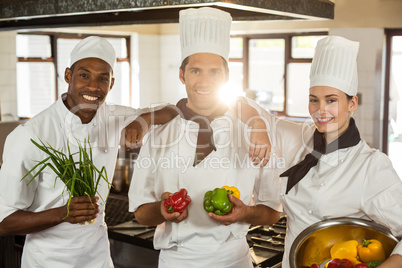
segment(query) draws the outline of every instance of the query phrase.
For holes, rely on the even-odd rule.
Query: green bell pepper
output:
[[[226,189],[220,188],[215,188],[214,190],[206,192],[204,196],[204,209],[208,212],[212,212],[217,215],[224,215],[228,214],[231,210],[232,208],[232,204],[229,200],[228,195]]]
[[[384,262],[380,260],[375,260],[377,261],[372,261],[365,263],[371,268],[375,268]]]

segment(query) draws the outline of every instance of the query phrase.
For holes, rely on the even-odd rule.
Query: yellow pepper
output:
[[[347,259],[351,261],[354,265],[360,263],[357,258],[357,248],[359,244],[356,240],[347,240],[349,241],[340,242],[333,245],[330,251],[331,257],[333,259],[337,258],[340,259]]]
[[[226,189],[228,194],[230,194],[235,197],[239,199],[240,197],[240,192],[236,187],[232,186],[224,186],[220,188]]]
[[[361,260],[366,263],[371,261],[375,261],[379,260],[380,261],[384,261],[385,259],[385,252],[384,250],[381,242],[377,240],[373,239],[369,240],[363,240],[362,245],[361,243],[358,247],[358,253]]]

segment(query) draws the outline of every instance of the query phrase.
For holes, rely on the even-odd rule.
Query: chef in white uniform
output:
[[[129,210],[135,212],[135,217],[140,223],[148,225],[157,225],[154,237],[154,247],[161,250],[159,260],[159,268],[188,267],[240,268],[253,267],[246,238],[250,224],[272,224],[278,220],[282,209],[279,196],[280,190],[279,170],[269,164],[264,168],[256,167],[248,156],[247,127],[219,98],[219,89],[228,79],[228,61],[231,19],[230,14],[213,8],[180,10],[180,30],[182,58],[182,65],[180,69],[180,79],[186,88],[188,98],[180,100],[177,106],[182,113],[166,125],[152,129],[146,137],[135,166],[129,193]],[[203,199],[206,192],[226,185],[237,187],[240,191],[240,199],[229,196],[235,207],[228,216],[219,216],[205,211],[203,207]],[[176,192],[181,188],[187,189],[192,201],[183,213],[167,213],[162,202],[172,193]],[[265,175],[270,172],[276,172],[271,180]]]
[[[290,267],[289,260],[289,252],[295,238],[305,229],[316,222],[337,217],[352,217],[372,220],[389,228],[396,237],[402,237],[402,182],[393,168],[390,161],[386,155],[375,149],[369,147],[365,141],[361,139],[354,120],[351,116],[353,112],[357,107],[357,58],[359,43],[336,36],[329,36],[319,41],[317,45],[311,68],[310,79],[309,111],[314,123],[315,131],[313,135],[305,135],[300,151],[296,153],[295,165],[282,174],[282,181],[281,194],[284,210],[288,217],[288,226],[285,244],[285,252],[282,267]],[[392,255],[381,267],[402,267],[402,243],[399,242]]]
[[[68,92],[62,95],[60,99],[48,108],[17,128],[8,136],[5,144],[3,162],[0,175],[0,235],[27,234],[22,257],[22,267],[46,267],[50,268],[79,267],[113,267],[110,254],[106,225],[104,221],[104,206],[109,190],[109,182],[101,180],[98,188],[99,196],[90,200],[86,196],[72,198],[68,218],[66,206],[69,194],[64,185],[50,168],[46,168],[28,185],[33,173],[21,182],[22,177],[40,161],[46,158],[46,154],[33,145],[30,139],[39,140],[67,154],[67,140],[72,152],[78,151],[77,140],[82,142],[89,137],[92,148],[94,166],[100,168],[105,166],[110,181],[113,177],[121,130],[145,111],[116,105],[108,105],[104,101],[114,82],[113,73],[116,61],[115,52],[111,44],[105,39],[93,36],[82,40],[71,52],[71,67],[66,69],[65,80],[68,84]],[[85,225],[75,224],[96,218],[95,224]],[[91,203],[96,204],[96,211]],[[148,114],[141,118],[149,118]]]

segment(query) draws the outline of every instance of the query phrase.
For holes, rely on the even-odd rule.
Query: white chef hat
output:
[[[328,86],[336,88],[342,91],[348,95],[353,96],[357,94],[358,83],[357,64],[357,57],[359,46],[359,42],[354,42],[339,36],[329,36],[318,41],[312,63],[310,73],[310,88],[314,86]]]
[[[70,57],[70,67],[76,62],[82,59],[89,58],[98,58],[108,63],[114,71],[116,60],[116,54],[114,49],[112,45],[104,38],[96,36],[91,36],[82,40],[75,46],[71,52]]]
[[[222,56],[227,62],[229,57],[230,43],[230,31],[232,19],[229,13],[213,8],[207,7],[203,7],[197,9],[193,8],[181,10],[179,14],[181,50],[182,55],[181,59],[182,61],[189,56],[196,53],[213,53]]]

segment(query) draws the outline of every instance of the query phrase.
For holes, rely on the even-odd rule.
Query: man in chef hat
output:
[[[132,181],[129,192],[130,208],[139,222],[146,225],[158,225],[154,237],[154,247],[160,249],[159,268],[186,267],[218,267],[237,268],[253,267],[246,236],[250,224],[272,224],[279,219],[281,208],[279,200],[279,181],[276,177],[271,180],[264,178],[269,169],[255,168],[248,154],[248,146],[244,133],[246,127],[226,105],[219,99],[219,90],[228,80],[228,64],[231,18],[230,14],[214,8],[205,7],[197,9],[188,9],[180,11],[180,32],[182,63],[179,72],[179,78],[186,88],[187,98],[181,100],[176,104],[182,116],[178,116],[165,126],[152,130],[143,145],[135,167]],[[235,186],[240,192],[239,199],[230,195],[230,202],[234,205],[229,215],[220,216],[204,211],[204,196],[206,192],[226,185]],[[185,188],[192,200],[188,207],[182,212],[167,213],[164,202],[170,194],[178,192],[180,188]]]
[[[110,43],[104,38],[92,36],[82,40],[71,52],[71,66],[65,70],[65,80],[68,84],[68,91],[55,103],[13,131],[7,138],[4,150],[4,162],[1,169],[0,178],[0,235],[27,234],[21,263],[23,267],[113,267],[110,254],[106,225],[104,221],[104,207],[110,184],[101,180],[98,186],[98,197],[88,198],[87,196],[73,197],[67,208],[69,196],[64,184],[49,167],[41,171],[37,178],[32,179],[37,169],[21,182],[22,177],[48,156],[32,144],[31,139],[42,142],[67,154],[69,145],[72,153],[78,151],[77,140],[83,144],[88,138],[92,146],[91,157],[95,166],[99,169],[105,166],[109,179],[113,178],[118,149],[119,136],[122,129],[141,114],[145,122],[150,115],[142,110],[117,105],[109,106],[105,100],[114,83],[113,73],[116,61],[115,51]],[[136,120],[132,125],[134,131],[133,136],[141,135],[141,125],[135,125]],[[95,219],[95,223],[87,226],[76,224]],[[159,121],[157,114],[155,123],[164,123]],[[100,196],[103,200],[97,204]]]

